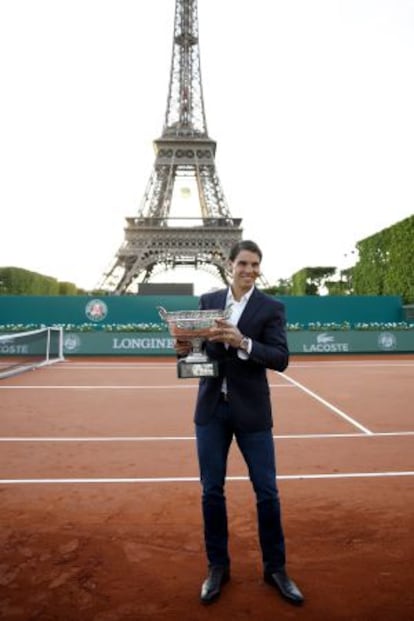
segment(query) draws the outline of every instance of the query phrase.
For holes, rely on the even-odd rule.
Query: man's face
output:
[[[233,287],[241,291],[246,292],[253,286],[256,280],[260,275],[260,258],[256,253],[246,250],[241,250],[234,261],[230,262],[233,281]]]

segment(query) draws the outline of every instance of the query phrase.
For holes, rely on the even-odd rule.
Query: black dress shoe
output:
[[[272,573],[264,572],[264,578],[265,582],[276,588],[285,599],[296,605],[301,605],[304,601],[304,597],[296,585],[288,576],[284,570],[280,570]]]
[[[203,604],[208,604],[218,599],[220,595],[222,586],[230,580],[230,572],[228,567],[218,566],[211,566],[207,577],[202,586],[200,599]]]

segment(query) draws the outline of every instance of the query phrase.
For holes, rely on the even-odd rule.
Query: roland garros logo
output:
[[[107,305],[101,300],[97,299],[93,299],[86,304],[85,310],[85,314],[89,320],[97,322],[101,321],[107,317],[108,311]]]
[[[378,339],[378,345],[381,349],[386,350],[391,350],[396,348],[397,344],[397,340],[394,334],[389,332],[383,332],[379,334]]]
[[[74,352],[78,350],[80,348],[81,344],[81,340],[79,336],[75,333],[71,333],[64,336],[64,350],[67,352]]]

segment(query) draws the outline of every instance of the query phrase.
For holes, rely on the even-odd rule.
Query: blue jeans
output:
[[[244,432],[234,429],[232,424],[229,404],[220,401],[215,417],[207,425],[196,425],[197,448],[202,488],[202,507],[204,523],[204,534],[207,557],[209,565],[229,566],[230,562],[228,550],[228,532],[226,502],[224,492],[228,455],[233,435],[248,467],[249,475],[256,496],[259,538],[265,572],[272,572],[285,567],[285,546],[279,498],[276,482],[275,454],[272,431]]]

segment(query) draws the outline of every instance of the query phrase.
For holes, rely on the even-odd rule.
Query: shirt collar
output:
[[[230,305],[231,304],[242,304],[246,305],[252,294],[255,288],[253,284],[250,290],[245,293],[238,302],[234,298],[231,287],[228,288],[226,300],[226,307]]]

